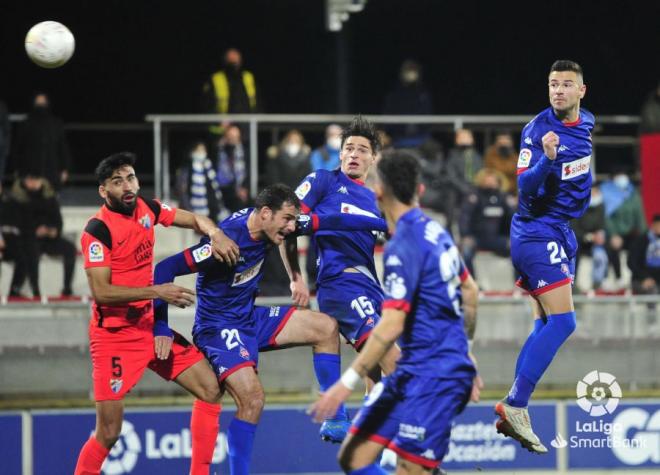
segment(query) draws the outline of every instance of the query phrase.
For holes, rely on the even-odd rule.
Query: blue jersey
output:
[[[384,259],[384,280],[385,300],[382,308],[397,308],[407,313],[405,328],[399,342],[402,354],[397,363],[398,368],[414,374],[443,378],[460,378],[473,375],[476,371],[468,355],[468,345],[464,327],[460,283],[468,276],[457,249],[451,238],[441,225],[427,217],[418,207],[406,213],[398,220],[394,236],[386,245]]]
[[[374,193],[361,182],[350,178],[340,170],[329,171],[319,169],[305,178],[295,191],[303,204],[302,209],[305,213],[312,211],[320,215],[341,213],[367,216],[375,218],[381,216],[377,206]],[[325,230],[316,232],[315,239],[319,260],[318,283],[325,282],[342,273],[344,269],[353,267],[370,276],[374,281],[378,283],[373,256],[378,233],[370,231],[349,231]]]
[[[589,205],[592,180],[590,166],[592,154],[592,144],[591,131],[594,126],[594,116],[588,110],[580,109],[578,121],[570,124],[562,123],[556,116],[553,110],[551,106],[538,115],[524,127],[521,137],[521,148],[517,166],[519,175],[535,165],[543,155],[542,137],[550,130],[560,136],[556,159],[552,162],[550,171],[540,187],[531,194],[519,193],[519,216],[543,221],[550,224],[565,222],[581,217]]]
[[[255,299],[258,292],[258,285],[263,276],[263,264],[267,253],[273,246],[269,241],[252,239],[247,227],[247,220],[254,208],[248,208],[235,213],[221,223],[222,231],[240,247],[240,256],[236,266],[230,267],[215,260],[207,237],[202,240],[203,245],[184,251],[186,259],[193,269],[198,271],[196,287],[197,301],[193,333],[205,327],[229,318],[241,324],[250,321]]]

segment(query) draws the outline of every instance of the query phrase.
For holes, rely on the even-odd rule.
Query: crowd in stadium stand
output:
[[[460,244],[467,265],[475,276],[489,271],[475,269],[475,256],[482,251],[506,258],[509,252],[509,223],[517,205],[517,185],[516,168],[518,157],[514,130],[500,130],[482,150],[475,138],[475,131],[465,128],[456,131],[451,145],[447,147],[432,134],[430,127],[417,124],[386,125],[380,130],[385,148],[405,149],[419,158],[425,190],[420,202],[425,211],[447,227]],[[12,142],[7,107],[0,100],[0,188],[4,178],[16,181],[3,192],[0,245],[2,260],[14,262],[15,272],[10,289],[2,292],[15,297],[24,297],[23,282],[27,276],[34,296],[39,296],[38,273],[39,255],[50,254],[63,256],[65,272],[62,288],[63,295],[71,295],[71,243],[62,237],[57,198],[58,190],[67,182],[71,158],[62,123],[52,112],[49,97],[44,93],[36,93],[26,120],[15,127]],[[658,293],[658,282],[660,226],[656,218],[648,229],[639,188],[631,179],[632,165],[621,164],[608,179],[594,185],[589,210],[573,225],[580,246],[576,267],[585,255],[591,259],[590,285],[577,291],[618,291],[627,288],[637,293]],[[177,171],[174,193],[181,207],[220,220],[237,210],[249,205],[249,145],[242,125],[225,122],[211,127],[205,137],[191,144]],[[277,143],[267,148],[259,178],[259,186],[280,182],[294,187],[308,174],[318,169],[332,170],[339,166],[341,126],[332,123],[326,127],[323,143],[310,142],[298,129],[285,130]],[[241,52],[233,48],[225,52],[223,68],[211,74],[202,89],[201,113],[251,113],[263,110],[255,76],[244,67]],[[424,81],[422,65],[412,59],[402,63],[396,83],[383,100],[383,114],[424,115],[436,113],[430,92]],[[37,193],[25,188],[26,178],[39,180],[41,199],[52,200],[52,217],[47,219],[35,217],[30,223],[17,223],[10,211],[18,193],[32,198]],[[660,131],[660,85],[648,97],[642,107],[640,133],[651,134]],[[263,290],[265,295],[279,295],[288,293],[284,270],[279,262],[270,262]],[[315,272],[314,248],[310,245],[307,269],[312,289]],[[632,283],[625,281],[623,268],[626,264],[632,273]],[[5,169],[11,160],[15,177],[5,177]],[[605,283],[611,271],[614,278]]]

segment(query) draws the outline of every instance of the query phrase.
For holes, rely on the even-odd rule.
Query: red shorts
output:
[[[154,337],[152,333],[152,320],[150,319],[142,324],[116,328],[101,328],[90,324],[90,353],[92,361],[93,371],[94,397],[95,401],[112,400],[121,400],[138,382],[147,367],[166,380],[174,380],[181,372],[204,359],[203,354],[183,337],[175,332],[171,352],[167,360],[156,360],[154,348]]]

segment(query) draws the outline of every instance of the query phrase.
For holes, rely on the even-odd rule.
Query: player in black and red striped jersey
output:
[[[99,474],[104,460],[120,434],[123,417],[123,398],[139,380],[147,366],[166,380],[173,380],[196,397],[191,420],[192,448],[191,474],[208,474],[216,437],[206,437],[219,422],[219,387],[216,377],[204,360],[204,355],[177,333],[170,350],[170,336],[153,335],[154,317],[152,300],[158,298],[183,308],[193,304],[193,291],[173,284],[153,285],[153,270],[154,228],[156,224],[194,229],[210,238],[216,258],[233,265],[238,259],[239,249],[210,219],[138,196],[139,184],[134,168],[135,156],[129,153],[117,153],[101,161],[96,171],[99,182],[99,193],[105,202],[97,214],[89,220],[80,239],[87,276],[94,301],[89,329],[95,400],[97,413],[95,434],[84,444],[74,474]]]

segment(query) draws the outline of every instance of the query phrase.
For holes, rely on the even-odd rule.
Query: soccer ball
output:
[[[56,68],[62,66],[72,57],[75,47],[75,43],[74,36],[68,28],[60,23],[53,21],[44,21],[33,26],[28,32],[25,39],[25,46],[27,54],[34,63],[45,68]]]

